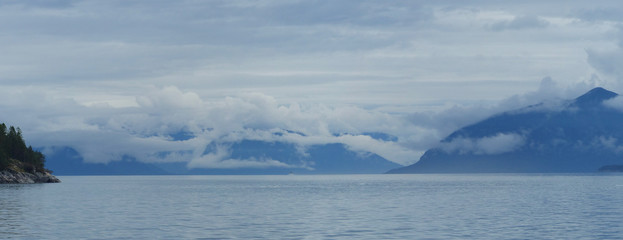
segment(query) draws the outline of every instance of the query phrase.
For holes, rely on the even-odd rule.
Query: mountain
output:
[[[623,111],[603,103],[619,95],[602,88],[595,88],[578,98],[553,106],[542,103],[517,110],[502,113],[456,131],[441,141],[437,147],[430,149],[414,164],[389,171],[388,173],[476,173],[499,172],[595,172],[603,166],[623,164]]]
[[[139,162],[132,158],[124,157],[122,161],[114,161],[107,164],[99,163],[86,163],[80,154],[75,149],[68,147],[59,147],[47,150],[46,160],[48,168],[54,171],[55,174],[60,175],[165,175],[169,173],[152,164]]]
[[[166,163],[154,163],[154,164],[139,162],[134,159],[127,157],[120,161],[115,161],[105,164],[85,163],[83,158],[74,149],[67,147],[55,148],[48,152],[47,158],[49,168],[59,175],[153,175],[174,174],[178,175],[231,174],[237,175],[242,174],[287,174],[291,173],[302,174],[350,174],[381,173],[400,166],[375,154],[355,152],[349,149],[346,145],[337,143],[331,144],[314,145],[305,150],[305,154],[301,154],[301,150],[295,144],[284,142],[272,142],[253,140],[244,140],[237,142],[221,143],[228,146],[230,159],[246,159],[265,160],[279,163],[279,165],[261,167],[219,168],[199,168],[189,169],[186,162]],[[219,146],[213,143],[206,147],[204,154],[214,154]]]
[[[623,172],[623,165],[606,165],[608,166],[604,166],[598,169],[599,172]]]

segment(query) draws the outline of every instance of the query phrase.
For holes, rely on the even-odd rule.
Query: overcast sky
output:
[[[393,1],[302,1],[288,0],[248,1],[128,1],[0,0],[0,106],[3,122],[21,127],[28,142],[37,147],[68,146],[76,148],[89,162],[118,161],[125,154],[143,161],[186,161],[192,165],[215,166],[228,158],[227,154],[211,160],[202,156],[206,144],[227,142],[249,139],[293,142],[304,148],[312,144],[341,142],[358,151],[371,151],[398,163],[414,163],[424,151],[458,128],[496,113],[549,99],[572,98],[597,85],[623,93],[623,5],[618,1]],[[384,142],[361,135],[366,132],[382,132],[399,137],[397,142]],[[170,136],[179,131],[191,132],[196,137],[178,142]],[[300,132],[306,136],[287,133],[279,138],[274,133],[284,130]]]

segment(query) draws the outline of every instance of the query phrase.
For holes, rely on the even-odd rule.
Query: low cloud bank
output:
[[[275,167],[282,168],[301,167],[299,166],[292,166],[276,160],[268,158],[259,158],[251,157],[247,159],[235,159],[229,158],[231,151],[227,147],[222,145],[218,145],[215,152],[206,154],[198,157],[192,158],[188,163],[188,168],[214,168],[218,169],[237,168],[266,168]]]
[[[449,142],[444,142],[440,144],[439,148],[449,153],[469,154],[480,155],[491,155],[500,154],[516,150],[525,144],[525,139],[523,135],[512,133],[500,133],[496,135],[487,137],[472,139],[474,138],[465,138],[461,137],[453,139]]]
[[[357,152],[373,152],[399,164],[408,164],[417,160],[422,150],[410,148],[412,144],[420,145],[428,140],[432,144],[437,138],[426,140],[411,137],[431,135],[431,131],[413,126],[404,115],[386,113],[349,105],[329,106],[318,104],[279,104],[273,97],[257,93],[251,93],[214,100],[204,100],[195,92],[181,90],[174,86],[160,88],[152,87],[146,94],[136,97],[135,103],[127,107],[114,107],[104,104],[91,105],[80,103],[74,100],[55,97],[33,90],[31,94],[41,93],[40,99],[22,101],[21,108],[30,109],[24,114],[19,114],[21,109],[4,106],[13,113],[11,121],[25,129],[25,135],[37,147],[69,146],[77,150],[87,162],[105,162],[121,160],[125,156],[130,156],[144,162],[188,162],[190,167],[196,168],[279,167],[290,167],[271,159],[232,159],[226,143],[238,142],[246,139],[273,142],[294,143],[304,156],[309,146],[333,143],[340,143]],[[367,136],[369,132],[385,133],[396,137],[395,141],[387,141]],[[224,145],[215,153],[205,154],[206,146],[212,143]]]
[[[246,140],[292,143],[303,157],[310,146],[335,143],[344,144],[348,149],[362,153],[371,152],[403,166],[416,162],[427,149],[437,146],[440,140],[459,128],[476,122],[496,113],[518,108],[548,99],[565,97],[565,92],[559,90],[551,79],[545,78],[537,91],[523,95],[514,96],[494,105],[453,105],[441,110],[407,114],[401,113],[389,113],[374,109],[350,105],[307,104],[294,102],[287,104],[278,103],[277,99],[261,93],[248,93],[217,99],[205,100],[196,92],[182,90],[174,86],[148,88],[146,93],[118,106],[80,102],[74,99],[60,97],[34,87],[16,93],[11,88],[0,90],[0,105],[5,109],[7,124],[21,126],[27,139],[36,147],[49,148],[57,146],[68,146],[77,150],[87,162],[98,162],[102,163],[121,160],[125,156],[130,156],[144,162],[187,162],[190,168],[290,167],[276,160],[255,158],[243,159],[232,159],[228,144]],[[513,150],[522,144],[523,136],[515,134],[501,134],[481,139],[459,139],[445,144],[444,149],[479,154],[495,154]],[[221,146],[218,152],[206,153],[206,146],[212,144]],[[371,133],[381,133],[385,138],[374,137]]]
[[[612,98],[605,101],[603,103],[605,106],[610,107],[614,109],[616,109],[620,111],[623,111],[623,98],[622,96],[619,96]]]

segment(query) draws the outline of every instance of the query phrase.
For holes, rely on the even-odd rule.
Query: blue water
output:
[[[295,176],[109,176],[61,177],[63,184],[0,185],[0,239],[288,239],[623,239],[623,175],[351,175]]]

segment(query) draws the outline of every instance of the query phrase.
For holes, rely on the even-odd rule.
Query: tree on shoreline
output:
[[[44,168],[45,157],[41,152],[33,150],[31,146],[27,146],[22,136],[21,129],[11,126],[8,128],[3,122],[0,126],[0,170],[12,169],[17,171],[36,172],[50,172]]]

